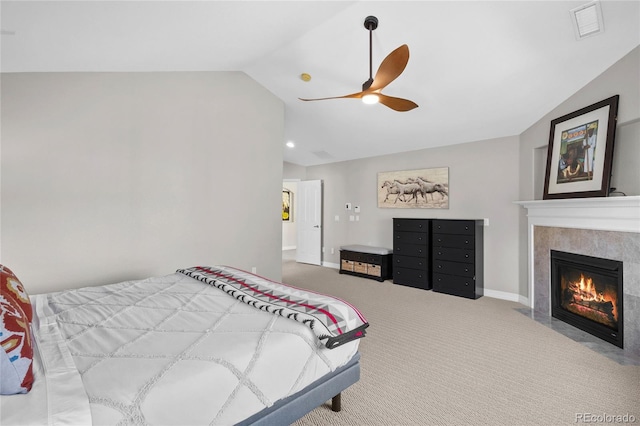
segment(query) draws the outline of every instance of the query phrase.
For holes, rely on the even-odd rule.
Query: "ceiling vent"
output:
[[[600,2],[597,0],[593,1],[571,10],[571,14],[576,36],[578,40],[595,35],[604,31],[602,14]]]
[[[335,158],[332,155],[325,151],[313,151],[313,154],[317,156],[319,158],[323,160],[331,160]]]

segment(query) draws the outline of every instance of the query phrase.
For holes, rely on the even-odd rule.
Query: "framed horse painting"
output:
[[[424,208],[449,209],[449,167],[433,168],[386,172],[379,172],[377,179],[377,188],[378,208]]]

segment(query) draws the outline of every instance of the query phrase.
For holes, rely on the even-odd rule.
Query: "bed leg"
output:
[[[337,412],[341,411],[341,393],[339,393],[333,397],[332,400],[332,411]]]

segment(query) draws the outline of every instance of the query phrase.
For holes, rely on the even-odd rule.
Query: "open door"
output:
[[[297,238],[296,261],[302,263],[307,263],[321,266],[322,224],[322,180],[298,181],[297,208],[297,222],[298,220]]]

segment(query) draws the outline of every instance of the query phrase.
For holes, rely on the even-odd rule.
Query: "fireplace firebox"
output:
[[[551,250],[551,298],[552,316],[617,346],[623,349],[623,263],[619,261],[559,251]]]

